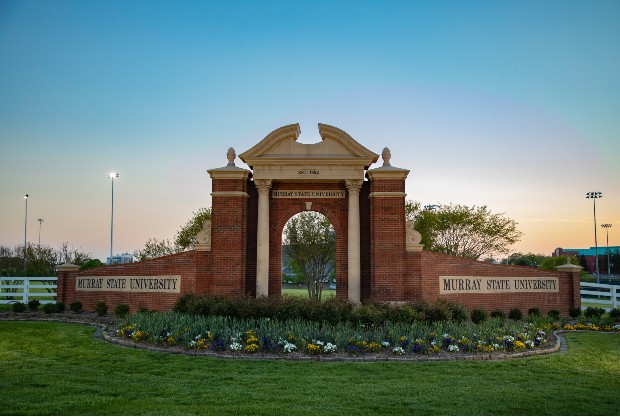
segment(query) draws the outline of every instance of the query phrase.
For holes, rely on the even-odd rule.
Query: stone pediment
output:
[[[274,130],[255,146],[239,155],[240,159],[247,164],[254,170],[260,166],[295,166],[299,165],[305,168],[312,168],[312,165],[339,165],[358,166],[365,170],[378,159],[378,155],[361,145],[345,132],[335,127],[320,123],[318,126],[322,141],[314,144],[304,144],[296,142],[301,132],[299,124],[291,124]]]

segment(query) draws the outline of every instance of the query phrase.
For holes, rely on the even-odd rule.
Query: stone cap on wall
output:
[[[55,267],[56,272],[69,272],[78,271],[80,267],[80,266],[69,263],[64,263],[66,264],[59,265]]]

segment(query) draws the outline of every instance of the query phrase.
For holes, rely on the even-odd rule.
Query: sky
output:
[[[276,128],[293,123],[301,123],[300,143],[319,142],[318,122],[336,126],[376,153],[389,146],[392,165],[411,170],[406,182],[407,198],[426,204],[484,205],[515,220],[524,235],[513,251],[549,254],[557,247],[577,248],[594,246],[593,200],[586,199],[586,191],[602,191],[603,197],[595,202],[599,245],[606,244],[602,223],[614,224],[609,231],[609,245],[620,245],[620,1],[526,1],[202,1],[0,0],[0,245],[23,245],[25,225],[29,242],[55,246],[65,242],[104,261],[110,251],[111,183],[107,173],[119,172],[114,184],[114,254],[139,250],[149,238],[170,239],[198,208],[211,206],[211,182],[206,170],[224,166],[229,146],[241,154]],[[27,217],[24,195],[29,193]]]

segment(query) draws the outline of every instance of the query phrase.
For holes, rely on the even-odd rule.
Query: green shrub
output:
[[[488,316],[485,310],[475,309],[471,312],[471,319],[473,323],[478,324],[479,324],[487,320]]]
[[[613,308],[609,313],[610,318],[616,320],[620,319],[620,308]]]
[[[523,318],[523,314],[520,309],[516,308],[514,308],[509,311],[508,318],[512,320],[517,321],[521,320]]]
[[[375,304],[366,304],[368,305],[363,305],[357,308],[353,311],[353,319],[354,321],[364,325],[377,325],[384,324],[386,320],[386,316],[384,311],[380,307]]]
[[[424,312],[420,312],[415,309],[410,305],[404,304],[405,305],[396,306],[393,311],[390,321],[396,323],[410,324],[417,321],[422,322],[425,320],[425,316]]]
[[[495,309],[497,310],[493,310],[490,314],[490,317],[495,318],[501,319],[502,320],[506,319],[506,316],[504,312],[498,309]]]
[[[554,309],[553,309],[549,311],[547,315],[552,319],[555,320],[559,320],[561,319],[561,315],[559,311]]]
[[[603,308],[588,306],[584,312],[584,317],[587,318],[597,318],[597,319],[601,318],[605,311]]]
[[[12,304],[12,311],[17,313],[21,313],[25,311],[26,311],[27,307],[24,303],[18,302]]]
[[[71,303],[70,302],[69,309],[75,313],[81,313],[83,309],[83,306],[81,302],[76,300]]]
[[[45,314],[52,314],[57,312],[57,308],[55,304],[51,304],[51,303],[49,304],[45,304],[42,306],[42,310],[43,310]]]
[[[35,299],[36,300],[30,300],[28,303],[28,309],[31,311],[37,311],[40,305],[40,301]]]
[[[467,321],[469,315],[467,309],[462,304],[452,301],[447,302],[448,307],[451,311],[452,315],[452,321],[459,323]]]
[[[119,318],[123,318],[127,316],[128,315],[130,310],[130,306],[127,304],[120,304],[115,307],[114,312],[115,316]]]
[[[582,312],[580,308],[578,307],[572,307],[570,308],[569,309],[569,316],[574,319],[579,318]]]
[[[56,311],[59,313],[63,313],[65,311],[65,307],[64,303],[56,303]]]
[[[452,312],[446,302],[440,300],[428,308],[426,312],[426,320],[433,323],[438,322],[451,320],[452,316]]]
[[[190,306],[194,304],[198,298],[201,298],[197,295],[192,293],[183,294],[178,300],[172,310],[179,313],[188,314],[195,314],[190,311]]]
[[[539,317],[540,315],[540,311],[539,309],[534,307],[535,308],[530,308],[528,311],[528,316],[535,317]]]
[[[95,311],[98,316],[103,316],[103,315],[107,314],[108,307],[106,303],[101,301],[99,302],[97,302],[95,306]]]

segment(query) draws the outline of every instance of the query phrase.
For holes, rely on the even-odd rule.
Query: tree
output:
[[[309,300],[321,301],[323,284],[331,276],[335,269],[335,254],[336,250],[335,231],[327,218],[317,212],[305,211],[291,218],[285,227],[284,234],[285,252],[299,267],[303,273],[307,283]]]
[[[145,246],[143,249],[134,251],[133,254],[139,261],[142,261],[155,258],[169,255],[183,251],[183,249],[174,243],[167,239],[163,240],[159,240],[156,238],[149,238],[145,244]]]
[[[560,256],[556,257],[544,257],[538,266],[542,269],[551,271],[555,271],[557,267],[566,264],[567,256]],[[574,265],[581,266],[578,257],[570,256],[570,263]]]
[[[513,253],[506,259],[504,263],[512,265],[526,266],[535,267],[539,266],[545,257],[544,255],[540,254],[535,254],[530,252],[526,254],[520,253]]]
[[[149,238],[145,244],[143,249],[134,251],[133,254],[138,260],[142,261],[181,252],[187,250],[193,249],[197,242],[195,237],[203,228],[204,222],[211,219],[211,208],[200,208],[178,231],[173,241],[166,239]]]
[[[197,242],[195,237],[203,228],[204,221],[211,219],[211,208],[200,208],[197,212],[193,213],[193,217],[178,231],[174,241],[175,245],[183,250],[192,249]]]
[[[408,201],[405,207],[407,220],[413,220],[415,229],[422,235],[422,242],[428,250],[474,259],[508,253],[511,245],[518,241],[522,234],[517,228],[517,222],[504,216],[504,213],[498,214],[493,213],[485,206],[471,206],[450,204],[446,205],[442,204],[422,207],[419,202]]]

